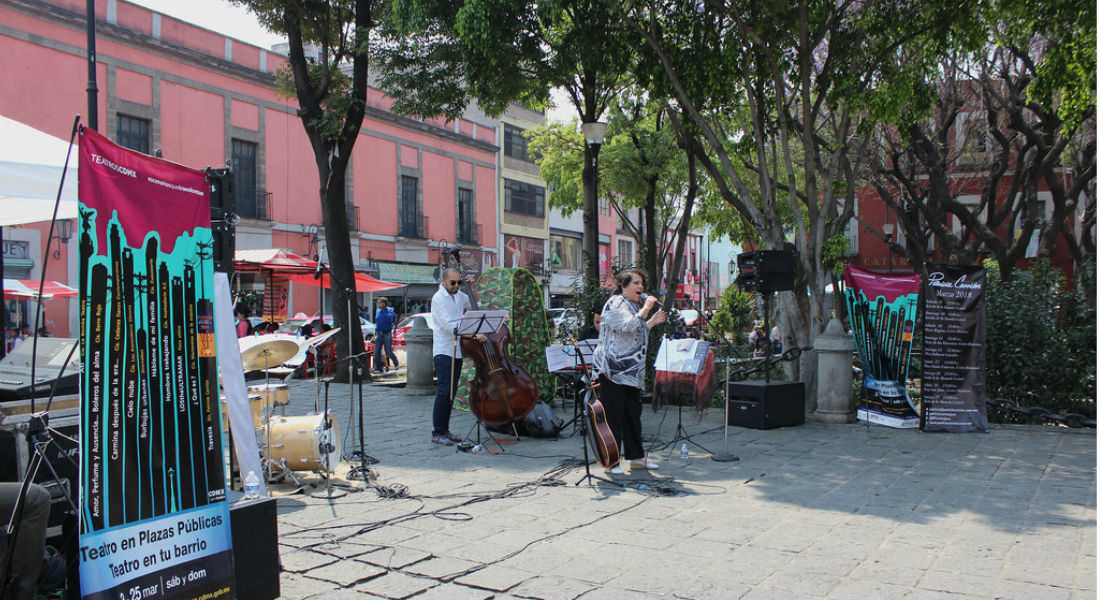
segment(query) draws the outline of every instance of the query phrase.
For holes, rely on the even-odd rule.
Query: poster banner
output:
[[[209,191],[204,173],[122,148],[86,127],[81,131],[79,160],[80,342],[82,357],[80,572],[82,598],[95,600],[233,598],[233,566],[217,395]]]
[[[921,382],[921,431],[968,432],[983,432],[987,430],[985,362],[986,358],[985,299],[986,272],[983,267],[970,265],[949,265],[928,263],[924,270],[923,371]]]
[[[856,414],[858,419],[893,427],[914,428],[919,425],[919,415],[906,386],[916,320],[921,278],[917,274],[885,275],[847,266],[844,271],[846,304],[852,334],[863,369],[864,377],[861,388],[861,402]]]

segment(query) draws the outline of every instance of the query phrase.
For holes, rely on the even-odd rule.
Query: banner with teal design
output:
[[[850,327],[863,370],[860,404],[857,411],[857,419],[894,427],[914,428],[919,425],[919,410],[906,388],[915,327],[920,289],[920,277],[914,274],[896,275],[885,275],[846,266],[844,273],[846,287],[845,296]]]
[[[80,573],[82,598],[96,600],[233,598],[233,566],[216,380],[209,187],[204,173],[122,148],[93,131],[82,129],[79,154],[80,346],[82,359]]]

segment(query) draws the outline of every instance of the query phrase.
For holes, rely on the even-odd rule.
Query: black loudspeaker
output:
[[[212,253],[215,271],[229,274],[231,278],[234,265],[236,206],[233,185],[233,173],[229,167],[216,169],[206,168],[207,180],[210,187],[211,220],[213,244]]]
[[[793,252],[786,250],[758,250],[739,254],[738,259],[739,274],[736,280],[738,287],[744,291],[751,292],[766,292],[789,291],[794,289],[794,261]]]
[[[793,252],[789,250],[757,250],[738,254],[738,267],[740,271],[748,271],[765,273],[786,272],[793,272],[794,268]]]
[[[264,498],[245,500],[240,492],[229,490],[227,498],[230,502],[230,517],[236,585],[236,598],[254,600],[272,600],[280,596],[280,569],[278,545],[276,502],[274,498]]]
[[[800,382],[754,380],[729,383],[729,425],[738,426],[755,429],[770,429],[800,425],[805,422],[805,397],[804,384]]]
[[[788,291],[793,290],[794,284],[794,276],[793,272],[758,273],[742,273],[737,277],[735,282],[742,291],[749,292],[769,292]]]

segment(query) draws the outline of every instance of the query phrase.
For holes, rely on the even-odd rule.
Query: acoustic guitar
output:
[[[585,413],[587,434],[596,455],[597,461],[602,467],[610,469],[618,465],[621,460],[619,453],[618,444],[607,422],[606,412],[602,404],[596,396],[595,391],[600,384],[592,382],[581,351],[575,340],[571,340],[581,365],[581,380],[585,387],[586,391],[584,402],[586,409]]]

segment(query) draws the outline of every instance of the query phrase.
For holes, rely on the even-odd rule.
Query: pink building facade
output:
[[[119,0],[97,0],[98,130],[122,145],[196,168],[233,165],[239,222],[236,238],[237,249],[281,248],[327,262],[314,157],[296,110],[296,101],[276,94],[275,73],[286,62],[284,56]],[[434,289],[441,248],[459,246],[468,263],[486,267],[497,263],[498,127],[486,122],[406,119],[387,111],[392,101],[375,88],[369,91],[366,117],[348,171],[348,213],[354,259],[360,267],[384,279],[411,284],[396,299],[402,303],[426,302]],[[0,45],[7,62],[0,74],[0,114],[67,140],[75,114],[87,114],[87,77],[84,0],[4,0],[0,2]],[[49,223],[4,228],[5,277],[37,278],[45,268],[47,279],[76,281],[76,244],[62,244],[59,256],[43,256]],[[57,336],[75,335],[76,302],[58,299],[46,302],[47,326]],[[317,313],[319,300],[316,288],[291,284],[287,313]],[[246,275],[237,282],[243,292],[260,293],[266,282]]]

